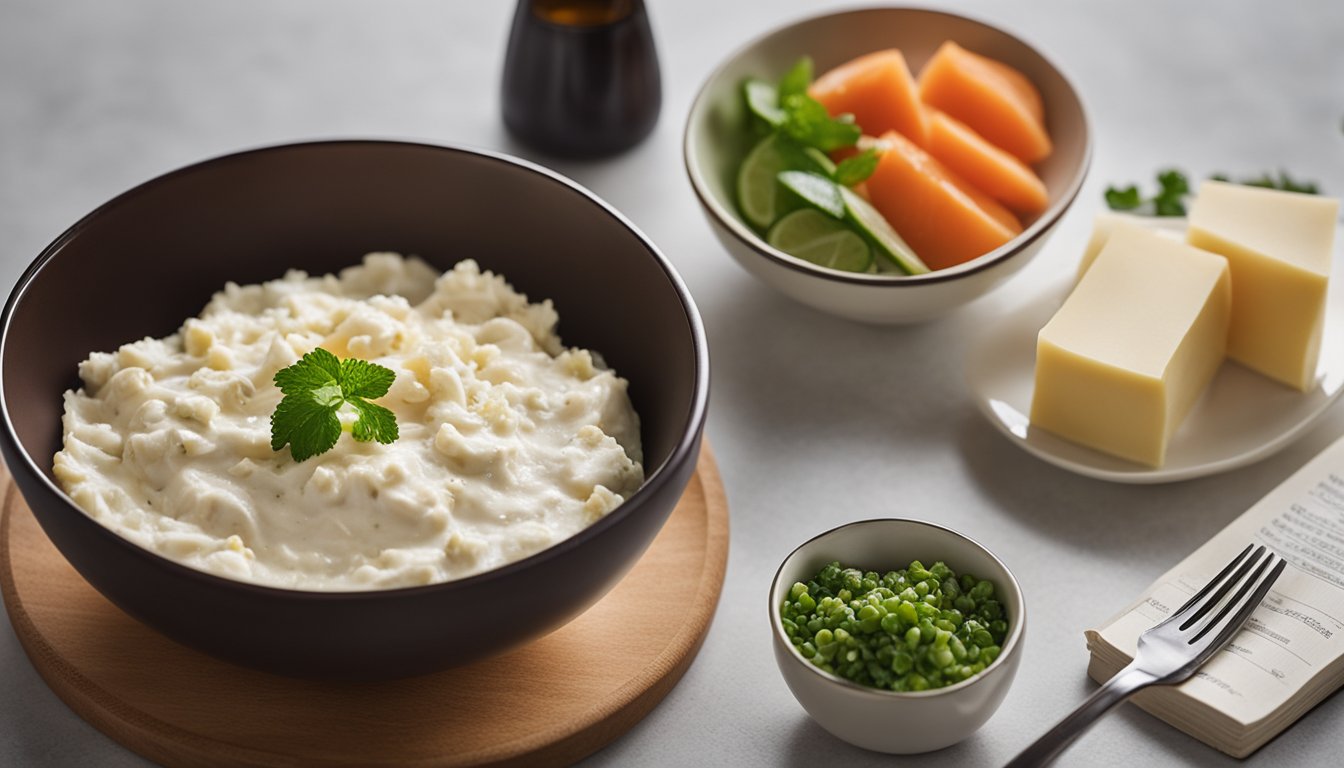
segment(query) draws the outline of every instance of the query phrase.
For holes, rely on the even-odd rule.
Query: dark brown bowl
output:
[[[461,664],[507,649],[557,628],[602,597],[639,558],[672,511],[695,467],[706,412],[709,372],[706,342],[697,310],[675,271],[654,245],[612,208],[583,188],[543,168],[489,152],[397,142],[337,141],[278,146],[217,158],[155,178],[99,207],[50,244],[19,279],[0,317],[0,448],[25,500],[52,541],[84,578],[127,613],[184,644],[234,662],[287,675],[340,679],[389,679]],[[53,481],[52,458],[61,445],[62,391],[79,385],[76,366],[93,350],[113,350],[129,340],[171,334],[229,280],[247,284],[278,277],[291,267],[322,275],[352,264],[376,249],[416,254],[442,270],[468,256],[505,276],[534,300],[553,298],[565,343],[595,349],[630,383],[630,396],[641,418],[647,480],[637,493],[605,518],[575,536],[524,560],[472,577],[435,585],[371,592],[307,592],[247,584],[192,570],[131,543],[86,516]]]

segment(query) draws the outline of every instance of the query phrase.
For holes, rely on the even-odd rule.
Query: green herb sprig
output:
[[[880,153],[874,148],[869,147],[858,154],[841,161],[837,166],[832,178],[836,183],[851,187],[867,179],[875,171],[880,159]]]
[[[1237,183],[1241,185],[1314,195],[1320,194],[1319,186],[1314,182],[1306,181],[1298,181],[1291,178],[1286,171],[1279,170],[1277,178],[1267,172],[1255,177],[1246,177],[1234,182],[1227,174],[1221,173],[1213,174],[1210,179],[1219,181]]]
[[[1192,191],[1185,173],[1175,169],[1166,169],[1157,174],[1159,190],[1154,196],[1144,199],[1136,185],[1121,187],[1109,186],[1104,193],[1106,203],[1111,210],[1128,211],[1136,214],[1162,217],[1176,217],[1186,215],[1186,199]],[[1268,173],[1235,181],[1226,174],[1220,173],[1210,176],[1211,180],[1234,183],[1250,186],[1309,194],[1319,194],[1317,183],[1293,180],[1285,171],[1279,171],[1277,178]]]
[[[1157,174],[1159,189],[1157,194],[1147,199],[1142,198],[1136,184],[1121,188],[1112,186],[1105,191],[1105,200],[1112,210],[1129,211],[1163,217],[1174,217],[1186,215],[1185,199],[1190,190],[1188,179],[1181,171],[1174,169],[1166,169]],[[1145,209],[1145,205],[1151,206]]]
[[[807,94],[807,90],[813,79],[814,69],[811,57],[801,57],[776,85],[760,80],[748,80],[744,85],[744,92],[751,112],[756,115],[765,132],[775,132],[788,142],[788,153],[797,156],[810,149],[826,153],[857,144],[863,132],[850,113],[832,117],[822,104]],[[835,182],[850,186],[863,182],[876,168],[879,157],[876,151],[868,150],[840,162],[831,176]],[[795,165],[800,168],[811,166],[807,161],[799,160]]]
[[[325,349],[317,348],[302,357],[299,361],[275,374],[274,382],[284,395],[271,417],[271,450],[279,451],[288,443],[294,461],[302,461],[330,450],[345,430],[338,414],[347,406],[358,415],[350,429],[354,439],[361,442],[375,441],[388,445],[398,438],[398,428],[393,411],[368,401],[386,395],[395,378],[394,372],[388,368],[359,359],[341,360]]]

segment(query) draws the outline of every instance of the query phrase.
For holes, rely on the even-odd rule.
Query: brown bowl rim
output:
[[[1080,192],[1090,168],[1093,145],[1090,119],[1080,92],[1074,83],[1054,61],[1036,47],[1000,27],[975,17],[918,6],[861,6],[813,15],[777,26],[735,49],[708,75],[692,102],[685,125],[682,145],[683,163],[693,191],[702,207],[715,221],[744,245],[775,264],[797,272],[838,282],[879,288],[920,286],[950,281],[969,276],[998,265],[1023,251],[1047,234],[1069,209]],[[1034,53],[1063,80],[1078,103],[1084,140],[1082,157],[1064,194],[1024,232],[1001,246],[966,263],[920,275],[850,273],[819,266],[788,255],[770,246],[735,216],[725,216],[718,210],[717,201],[703,186],[700,170],[692,161],[691,144],[692,126],[712,82],[719,78],[728,65],[765,41],[787,31],[833,17],[883,12],[912,12],[944,17],[981,26],[1006,37]]]
[[[211,586],[234,589],[270,598],[327,601],[372,601],[472,589],[475,585],[511,576],[541,562],[564,555],[621,522],[671,482],[675,469],[697,452],[707,413],[709,382],[708,345],[702,321],[691,294],[669,260],[646,235],[613,206],[577,182],[539,164],[498,151],[460,145],[389,139],[346,138],[277,143],[218,155],[155,176],[95,207],[48,244],[18,278],[0,314],[0,362],[4,359],[14,313],[34,280],[58,252],[96,219],[109,215],[119,206],[181,176],[258,155],[316,148],[397,148],[475,156],[496,162],[507,172],[518,171],[534,173],[572,193],[582,196],[632,234],[662,271],[681,302],[691,335],[695,363],[693,396],[682,433],[671,453],[645,480],[638,490],[608,515],[570,537],[525,558],[464,578],[417,586],[366,590],[306,590],[274,586],[227,578],[184,565],[126,539],[89,517],[37,464],[14,430],[4,384],[4,370],[0,364],[0,437],[26,464],[25,469],[67,506],[69,512],[83,516],[105,540],[180,576]]]

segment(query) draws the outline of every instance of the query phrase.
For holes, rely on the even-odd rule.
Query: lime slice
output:
[[[851,190],[843,186],[835,185],[842,200],[849,219],[872,243],[878,252],[887,258],[898,268],[907,275],[916,275],[928,273],[929,269],[889,223],[872,205]]]
[[[790,170],[778,174],[778,182],[810,206],[837,219],[843,219],[845,215],[845,206],[839,186],[829,179],[814,172]]]
[[[781,190],[781,172],[787,172],[816,177],[799,182],[807,192],[794,191],[808,204],[818,205],[814,198],[820,199],[825,211],[838,218],[844,217],[843,204],[835,190],[826,190],[825,185],[834,186],[828,179],[810,172],[817,171],[828,175],[834,171],[835,166],[825,154],[812,148],[801,148],[777,134],[771,134],[756,144],[743,162],[737,177],[737,190],[739,206],[747,221],[761,230],[767,229],[782,215],[798,207],[797,199]]]
[[[740,209],[749,223],[763,230],[768,228],[784,211],[783,207],[787,201],[783,199],[778,177],[788,166],[777,135],[772,134],[761,140],[750,152],[740,167],[737,179],[737,192]]]
[[[823,267],[850,272],[863,272],[869,269],[873,260],[872,251],[864,239],[839,220],[812,209],[801,209],[786,215],[768,231],[767,240],[769,244],[793,256]]]
[[[777,127],[783,124],[785,117],[784,112],[779,106],[778,90],[773,84],[757,79],[748,79],[743,86],[745,98],[750,112],[758,117],[771,127]]]

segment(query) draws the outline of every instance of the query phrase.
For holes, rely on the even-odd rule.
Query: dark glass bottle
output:
[[[661,105],[660,72],[651,28],[644,0],[519,0],[506,55],[502,89],[503,119],[508,130],[521,141],[552,154],[573,157],[597,157],[627,150],[648,135],[655,125]]]

